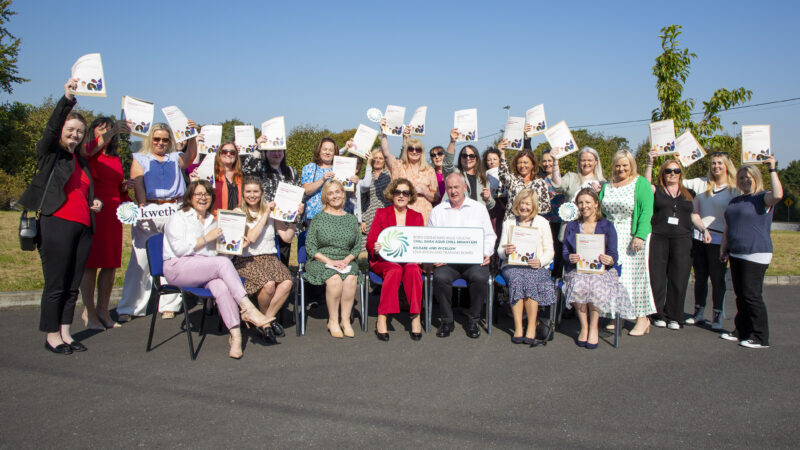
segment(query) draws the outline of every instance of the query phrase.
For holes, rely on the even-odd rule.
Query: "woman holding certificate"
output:
[[[242,185],[243,175],[241,163],[235,143],[231,142],[226,142],[221,144],[214,157],[214,173],[215,179],[214,190],[217,201],[212,211],[215,216],[218,209],[227,210],[233,210],[242,203]]]
[[[205,287],[212,292],[220,315],[230,333],[229,342],[230,347],[229,356],[235,359],[242,358],[242,338],[240,326],[240,317],[248,326],[253,323],[262,333],[269,325],[269,321],[251,302],[235,268],[228,257],[217,255],[215,248],[217,239],[223,234],[210,211],[214,206],[215,195],[210,183],[204,180],[198,180],[189,184],[179,210],[171,216],[165,227],[163,251],[163,271],[168,283],[188,287]]]
[[[537,178],[539,170],[536,158],[531,149],[524,149],[516,153],[512,160],[510,170],[508,165],[504,150],[500,152],[501,158],[499,170],[499,177],[508,195],[505,217],[506,221],[514,216],[512,209],[516,195],[524,189],[534,190],[538,199],[538,214],[548,214],[551,210],[551,196],[546,181],[541,178]],[[506,139],[497,146],[502,149],[511,146]]]
[[[560,232],[562,225],[562,221],[558,214],[558,210],[565,200],[565,195],[554,188],[552,179],[558,167],[558,161],[552,155],[550,150],[544,150],[542,154],[540,170],[540,177],[544,179],[547,184],[548,192],[551,198],[550,205],[550,212],[542,215],[549,221],[553,238],[555,255],[554,260],[553,274],[557,277],[561,277],[563,270],[562,250],[563,246],[562,238]]]
[[[598,325],[600,315],[613,317],[617,315],[621,317],[631,319],[635,317],[628,293],[619,280],[618,247],[616,230],[613,224],[602,217],[599,197],[593,188],[584,188],[578,192],[575,200],[579,213],[578,220],[567,223],[565,230],[563,253],[565,264],[565,302],[568,308],[575,307],[581,326],[581,330],[577,340],[577,346],[593,349],[597,348],[599,340]]]
[[[244,287],[248,295],[256,296],[259,310],[264,314],[271,326],[271,333],[267,331],[267,336],[274,335],[280,337],[285,336],[285,332],[275,318],[291,292],[293,284],[291,274],[286,266],[277,258],[276,234],[282,242],[291,243],[295,233],[294,223],[274,220],[271,215],[276,203],[265,201],[260,178],[247,176],[242,184],[244,204],[239,209],[246,214],[246,245],[243,249],[242,254],[234,259],[234,266],[241,277],[245,278]]]
[[[380,136],[381,148],[393,179],[404,178],[411,182],[414,186],[417,196],[416,200],[409,205],[410,208],[422,214],[426,224],[438,192],[439,187],[435,170],[432,166],[428,165],[424,156],[425,149],[423,143],[418,138],[410,139],[410,127],[406,126],[403,131],[403,146],[399,160],[392,155],[386,135],[382,131]],[[381,122],[381,130],[383,130],[386,121],[385,117]]]
[[[735,331],[721,334],[721,338],[734,341],[738,340],[741,346],[749,348],[769,348],[769,332],[767,312],[762,295],[764,275],[771,261],[773,249],[770,232],[773,217],[774,207],[783,197],[783,190],[776,168],[777,162],[770,156],[763,162],[769,165],[771,190],[765,190],[759,166],[747,165],[740,168],[737,173],[737,186],[743,194],[733,199],[725,210],[726,226],[721,248],[721,259],[730,261],[733,285],[736,296],[737,314],[734,320]]]
[[[392,206],[377,210],[374,221],[367,238],[367,247],[370,270],[384,279],[378,309],[378,319],[375,332],[378,339],[382,341],[388,341],[387,318],[389,314],[400,313],[398,291],[401,281],[409,304],[409,313],[411,317],[411,339],[417,341],[422,338],[420,316],[422,297],[422,270],[418,264],[388,262],[379,255],[381,245],[377,239],[382,230],[394,226],[425,226],[422,214],[408,208],[408,204],[417,199],[413,184],[408,180],[399,178],[392,181],[385,191],[385,198],[392,201]]]
[[[310,257],[306,265],[305,279],[313,285],[325,285],[325,295],[329,313],[328,330],[333,338],[354,337],[354,333],[350,322],[350,318],[357,286],[358,267],[356,260],[362,246],[360,229],[355,216],[344,211],[345,193],[342,183],[336,179],[324,183],[321,193],[322,210],[314,217],[309,226],[306,239],[306,250]]]
[[[450,131],[450,141],[446,149],[443,165],[444,178],[446,179],[449,174],[457,171],[461,173],[467,182],[467,189],[466,196],[486,206],[487,210],[491,210],[495,207],[496,203],[494,198],[491,194],[491,185],[484,166],[477,149],[471,145],[467,145],[461,148],[457,161],[455,161],[455,144],[459,134],[458,130],[455,128]]]
[[[185,152],[178,152],[171,128],[167,124],[157,123],[152,126],[148,135],[143,141],[140,151],[134,154],[129,176],[134,182],[136,202],[141,206],[152,204],[177,204],[183,197],[186,187],[182,171],[194,160],[197,150],[196,138],[191,138],[188,142]],[[126,322],[133,316],[144,316],[150,296],[152,282],[147,261],[146,242],[149,237],[162,232],[168,218],[141,219],[133,227],[132,233],[133,247],[125,276],[122,297],[117,307],[119,321]],[[161,296],[159,307],[163,319],[173,319],[181,304],[177,293]],[[193,121],[189,121],[189,126],[196,127]]]
[[[603,213],[614,225],[617,235],[617,250],[622,271],[620,278],[632,301],[636,318],[636,325],[628,334],[632,336],[642,336],[649,333],[650,325],[648,316],[656,312],[647,265],[647,244],[652,227],[651,220],[653,213],[653,194],[649,183],[645,178],[638,175],[634,156],[629,150],[623,149],[616,152],[612,159],[613,173],[612,182],[604,184],[599,196]]]
[[[512,342],[516,344],[523,343],[533,346],[539,345],[539,341],[535,340],[536,320],[539,305],[544,306],[555,304],[556,298],[549,268],[554,256],[553,243],[549,224],[546,219],[538,215],[538,199],[535,190],[523,189],[514,198],[512,209],[514,216],[504,221],[500,244],[497,250],[500,259],[504,260],[501,269],[509,289],[509,296],[515,327]],[[523,336],[523,312],[527,312],[528,324]]]
[[[438,185],[438,194],[433,204],[434,206],[440,202],[444,195],[445,191],[445,184],[443,170],[443,164],[445,151],[443,147],[439,146],[432,147],[429,153],[431,164],[435,171]]]
[[[385,163],[385,159],[380,148],[376,146],[370,153],[367,159],[367,167],[364,178],[360,184],[360,189],[362,196],[362,207],[364,202],[363,198],[366,197],[366,206],[364,211],[361,216],[360,230],[363,235],[369,234],[375,215],[379,208],[384,208],[392,205],[392,199],[385,197],[384,192],[391,182],[391,176]]]
[[[323,187],[330,180],[334,179],[335,175],[333,171],[333,158],[339,151],[338,146],[334,140],[330,138],[323,138],[317,145],[313,153],[313,161],[302,168],[301,175],[301,183],[305,191],[306,199],[305,215],[306,219],[306,225],[323,209],[322,192]]]

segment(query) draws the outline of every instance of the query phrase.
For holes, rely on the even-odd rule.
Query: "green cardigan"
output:
[[[631,234],[634,236],[646,241],[647,237],[652,231],[651,221],[653,213],[653,206],[654,198],[650,183],[643,176],[638,176],[635,182],[634,199],[635,208],[633,213]],[[599,197],[602,205],[602,201],[606,187],[611,183],[605,183],[602,188]]]

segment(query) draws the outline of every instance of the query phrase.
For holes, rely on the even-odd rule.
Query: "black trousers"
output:
[[[280,260],[284,265],[288,267],[289,263],[291,248],[291,242],[287,243],[282,240],[279,237],[278,242],[279,246],[278,251],[278,255]]]
[[[58,332],[61,325],[71,324],[72,322],[80,284],[91,247],[92,237],[91,227],[52,216],[40,216],[40,237],[39,252],[42,263],[44,282],[41,304],[41,309],[39,330],[45,332]]]
[[[733,286],[736,297],[737,314],[734,320],[737,335],[740,340],[751,339],[763,345],[769,345],[769,334],[767,310],[762,295],[764,275],[769,265],[756,263],[733,257],[730,260],[731,273]]]
[[[434,295],[438,303],[442,322],[452,324],[454,320],[451,302],[453,282],[461,277],[467,281],[470,299],[470,307],[468,313],[470,321],[478,321],[486,298],[488,285],[489,267],[487,266],[464,264],[449,264],[434,268]]]
[[[719,261],[721,245],[717,244],[706,244],[693,238],[692,247],[693,267],[695,275],[695,284],[694,289],[695,303],[695,307],[706,307],[709,277],[711,282],[713,309],[718,311],[722,311],[726,289],[725,276],[727,269],[727,263]]]
[[[650,248],[649,259],[651,286],[657,311],[654,317],[662,320],[675,321],[683,325],[684,304],[692,261],[691,260],[692,237],[673,238],[653,233],[650,240]]]

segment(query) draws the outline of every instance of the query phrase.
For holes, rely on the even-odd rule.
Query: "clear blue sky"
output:
[[[606,2],[450,2],[426,1],[383,2],[169,1],[103,2],[28,1],[15,1],[9,30],[23,40],[19,63],[20,75],[32,79],[0,99],[37,103],[50,94],[59,96],[73,62],[84,53],[102,53],[109,98],[79,98],[83,108],[118,115],[123,94],[156,102],[156,120],[163,120],[159,107],[175,104],[199,123],[217,123],[234,117],[257,126],[269,117],[285,115],[288,129],[300,124],[311,124],[337,131],[367,122],[365,110],[390,104],[407,106],[406,121],[417,106],[428,105],[426,146],[446,143],[455,110],[476,107],[479,114],[479,138],[497,132],[505,125],[504,105],[511,105],[511,115],[524,115],[525,109],[543,102],[551,125],[562,119],[572,126],[648,118],[657,103],[651,67],[660,50],[659,29],[672,23],[685,26],[680,42],[696,54],[684,95],[702,103],[719,87],[752,89],[754,103],[800,97],[800,41],[795,32],[800,13],[797,1],[763,2],[742,1]],[[800,156],[795,137],[800,101],[723,113],[727,133],[733,131],[731,124],[772,124],[773,147],[781,166]],[[626,137],[633,148],[647,137],[647,123],[620,126],[594,127],[590,131]],[[492,139],[479,141],[482,150]],[[392,138],[395,151],[400,138]]]

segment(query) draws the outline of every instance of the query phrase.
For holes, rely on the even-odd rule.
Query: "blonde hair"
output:
[[[519,206],[522,200],[530,198],[532,203],[533,210],[530,216],[532,219],[537,215],[539,211],[539,207],[538,196],[534,190],[530,189],[522,189],[515,197],[513,203],[512,209],[512,213],[516,216],[520,216]]]
[[[166,123],[154,123],[152,126],[147,136],[143,140],[139,153],[146,154],[152,154],[152,140],[153,136],[156,131],[166,131],[169,139],[169,143],[165,154],[169,154],[176,151],[176,143],[171,128]]]
[[[753,178],[754,182],[754,187],[750,192],[746,192],[742,191],[742,193],[746,195],[759,193],[764,190],[764,184],[762,176],[759,168],[754,165],[745,165],[740,167],[737,173],[737,179],[740,172],[745,171]],[[737,186],[738,188],[738,181]]]
[[[429,168],[433,169],[433,167],[428,164],[424,155],[425,153],[425,149],[424,145],[421,140],[415,138],[411,138],[408,142],[408,146],[418,147],[422,149],[422,151],[420,154],[419,167],[419,171],[423,172],[429,169]],[[400,158],[404,167],[410,167],[407,152],[407,145],[402,150]]]
[[[726,168],[726,170],[728,189],[734,189],[737,185],[736,177],[737,171],[734,165],[727,154],[712,154],[711,158],[712,162],[714,158],[719,158],[723,163]],[[711,196],[714,189],[715,179],[711,170],[711,164],[709,164],[705,194],[707,198]]]
[[[628,160],[631,167],[631,177],[637,176],[638,172],[635,158],[631,151],[627,149],[619,149],[614,155],[612,159],[612,176],[614,179],[614,181],[622,181],[616,179],[615,171],[613,169],[616,164],[618,160],[625,158]]]
[[[321,194],[321,201],[324,208],[328,206],[328,193],[332,186],[337,186],[345,195],[344,186],[340,181],[335,179],[331,179],[325,183],[322,189]]]
[[[241,186],[242,190],[242,201],[238,208],[238,209],[246,214],[246,220],[248,223],[255,222],[259,216],[263,216],[265,213],[268,205],[264,200],[264,193],[260,178],[253,176],[246,176]],[[257,185],[261,192],[257,216],[253,214],[244,197],[244,188],[249,185]]]
[[[584,181],[583,176],[580,170],[580,158],[583,153],[589,153],[595,158],[596,162],[593,172],[595,179],[600,182],[606,181],[603,174],[602,164],[600,159],[599,154],[594,148],[588,146],[584,146],[578,153],[578,160],[577,173],[582,181]]]

